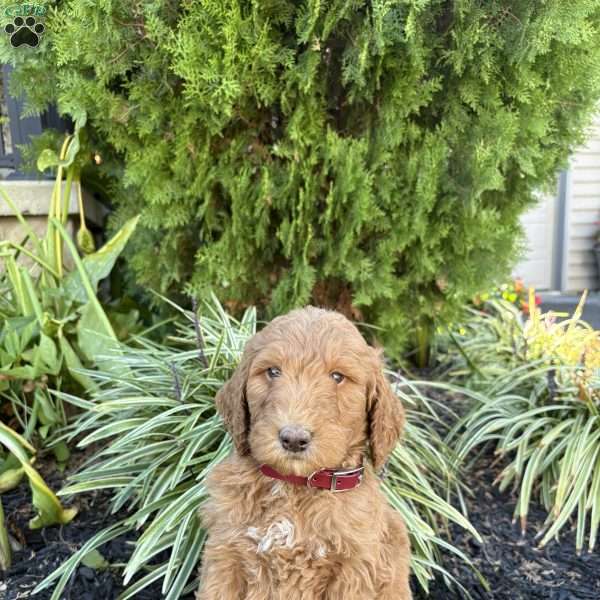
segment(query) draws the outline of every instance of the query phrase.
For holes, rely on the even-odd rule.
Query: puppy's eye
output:
[[[281,376],[281,370],[277,367],[269,367],[266,372],[269,379],[273,379]]]
[[[330,375],[333,380],[338,384],[340,384],[345,378],[345,377],[342,373],[338,372],[332,372]]]

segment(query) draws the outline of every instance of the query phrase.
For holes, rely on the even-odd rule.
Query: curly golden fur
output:
[[[209,499],[201,511],[208,533],[197,600],[410,600],[409,577],[410,546],[405,526],[399,515],[390,508],[382,494],[376,474],[399,439],[405,419],[402,407],[383,375],[380,352],[368,346],[354,325],[340,314],[308,306],[275,319],[247,343],[240,365],[218,394],[215,402],[236,447],[231,456],[212,471],[207,480]],[[282,473],[306,476],[323,467],[353,468],[361,463],[369,450],[371,459],[360,487],[339,493],[299,486],[265,477],[257,467],[264,462]],[[308,448],[302,452],[285,451],[278,435],[282,428],[290,425],[301,426],[313,435]],[[345,375],[340,384],[331,377],[332,371]],[[269,377],[269,367],[279,368],[277,378]]]

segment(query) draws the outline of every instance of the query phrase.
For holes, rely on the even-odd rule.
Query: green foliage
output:
[[[486,312],[471,311],[471,317],[462,330],[452,334],[449,363],[450,372],[471,391],[472,408],[457,425],[449,438],[461,461],[477,447],[487,443],[493,445],[497,454],[504,459],[503,468],[497,480],[502,490],[511,487],[519,493],[514,515],[526,529],[529,504],[536,497],[549,513],[539,537],[541,547],[553,539],[576,516],[576,551],[581,553],[587,534],[589,551],[594,550],[600,522],[600,380],[598,376],[600,365],[600,334],[579,321],[579,314],[559,324],[553,315],[542,315],[534,307],[527,321],[513,304],[500,300],[486,304]],[[532,292],[529,307],[534,305]]]
[[[108,275],[136,226],[137,218],[132,219],[101,249],[81,259],[65,227],[72,182],[79,186],[76,160],[79,148],[78,127],[74,136],[67,136],[59,156],[51,150],[43,151],[38,162],[39,168],[57,167],[56,179],[49,205],[46,235],[40,238],[4,190],[0,187],[0,198],[10,207],[23,229],[22,243],[0,241],[0,390],[0,413],[22,430],[22,436],[0,421],[0,443],[8,452],[0,452],[0,493],[16,487],[24,476],[28,479],[37,516],[30,521],[31,528],[67,523],[75,516],[76,509],[65,509],[34,468],[35,449],[30,442],[35,434],[52,448],[59,464],[66,462],[70,453],[65,443],[52,440],[52,433],[67,422],[63,402],[49,393],[48,389],[90,389],[96,384],[81,371],[84,364],[96,364],[100,353],[109,351],[118,341],[110,321],[97,296],[98,282]],[[10,548],[0,505],[0,569],[10,566]],[[86,231],[81,194],[79,189],[81,231]],[[22,264],[21,258],[29,258],[33,265],[27,267]],[[65,260],[67,253],[75,267],[68,267]],[[67,175],[63,189],[63,170]]]
[[[114,172],[115,228],[141,209],[143,218],[130,250],[130,264],[139,281],[161,291],[188,289],[206,296],[211,288],[232,306],[256,303],[274,313],[311,301],[360,310],[365,320],[388,330],[388,351],[399,347],[418,323],[421,339],[431,331],[431,321],[451,320],[464,300],[507,273],[520,248],[519,215],[534,202],[534,190],[554,183],[555,174],[582,135],[600,93],[600,7],[595,0],[560,1],[394,0],[321,2],[205,0],[197,2],[63,0],[50,8],[44,37],[34,56],[1,40],[0,59],[15,63],[14,90],[26,90],[32,110],[55,100],[61,112],[79,118],[87,114],[90,146],[103,145],[107,162],[122,161],[122,172]]]
[[[38,160],[39,169],[57,166],[55,183],[49,204],[47,230],[43,239],[38,236],[6,192],[0,188],[0,196],[8,205],[22,226],[23,243],[0,241],[0,288],[2,295],[0,306],[0,398],[11,402],[13,414],[21,426],[26,438],[30,439],[35,429],[44,440],[55,426],[67,424],[61,401],[54,401],[47,391],[49,386],[55,389],[74,383],[88,389],[95,384],[80,372],[84,363],[93,364],[99,354],[111,347],[118,340],[113,327],[97,296],[98,282],[109,274],[135,228],[138,219],[132,219],[102,248],[81,259],[73,242],[65,230],[72,183],[77,184],[80,210],[80,232],[87,232],[78,177],[79,123],[75,135],[65,138],[60,155],[49,148],[42,152]],[[18,258],[28,258],[32,263],[31,268],[22,265]],[[65,246],[69,256],[74,267],[67,267],[65,261]],[[67,175],[63,189],[63,170]],[[61,445],[63,455],[67,454],[66,448]]]
[[[26,440],[4,424],[0,423],[0,443],[21,463],[19,468],[28,478],[32,492],[34,506],[38,511],[38,515],[30,520],[29,526],[33,529],[55,524],[66,524],[77,514],[77,509],[64,509],[57,498],[45,484],[40,476],[32,466],[33,459],[29,455],[35,455],[35,450]],[[3,471],[3,475],[7,475],[8,471]],[[14,477],[15,482],[19,479]]]
[[[11,558],[11,551],[3,513],[1,494],[17,486],[25,474],[29,482],[32,494],[32,503],[38,514],[28,522],[31,529],[35,529],[50,525],[65,524],[71,521],[77,513],[77,508],[65,509],[56,496],[47,486],[41,477],[32,465],[35,455],[35,449],[21,436],[0,421],[0,571],[10,568]],[[1,448],[5,447],[9,454],[6,458]]]
[[[230,452],[231,443],[214,408],[214,397],[239,360],[245,344],[256,328],[255,309],[248,309],[240,322],[228,315],[214,298],[207,304],[200,320],[194,313],[184,312],[187,321],[179,325],[178,333],[165,347],[138,338],[138,347],[123,348],[117,362],[124,369],[120,374],[101,370],[87,372],[99,385],[90,400],[60,393],[63,399],[82,409],[80,417],[69,428],[68,439],[79,439],[79,447],[97,446],[98,450],[60,493],[65,496],[106,488],[112,489],[112,512],[122,515],[121,520],[96,534],[39,586],[40,591],[58,580],[51,599],[58,600],[71,575],[82,560],[107,541],[128,532],[142,531],[124,570],[125,582],[132,584],[121,599],[134,598],[139,590],[157,579],[162,581],[162,594],[169,600],[174,600],[197,584],[194,579],[205,536],[198,518],[197,507],[206,497],[204,480],[208,470]],[[410,530],[413,550],[413,570],[424,589],[436,570],[451,581],[440,562],[440,549],[455,552],[467,562],[467,557],[440,536],[447,522],[452,520],[478,538],[468,521],[445,498],[454,491],[460,492],[453,468],[452,454],[436,432],[441,423],[436,411],[436,403],[423,394],[422,385],[400,378],[395,381],[395,389],[408,408],[408,420],[404,442],[393,451],[384,488],[392,505],[402,514]],[[170,555],[158,564],[149,561],[162,550]]]

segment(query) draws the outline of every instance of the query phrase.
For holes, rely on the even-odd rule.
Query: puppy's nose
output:
[[[285,449],[292,452],[301,452],[307,449],[310,443],[312,435],[307,430],[299,426],[294,425],[283,427],[279,432],[279,438],[282,446]]]

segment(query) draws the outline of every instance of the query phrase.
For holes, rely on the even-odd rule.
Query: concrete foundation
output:
[[[50,180],[33,181],[27,180],[5,180],[0,182],[0,186],[21,212],[35,233],[40,237],[45,236],[54,181]],[[0,241],[9,241],[22,244],[27,234],[4,199],[0,195]],[[102,227],[108,210],[83,189],[83,201],[87,226],[93,233],[98,234]],[[76,185],[71,188],[66,229],[74,239],[79,227],[79,214]],[[31,264],[31,260],[25,257],[19,257],[19,261],[23,264]],[[68,252],[64,255],[66,264],[70,266]],[[30,250],[34,249],[29,240],[25,246]]]

